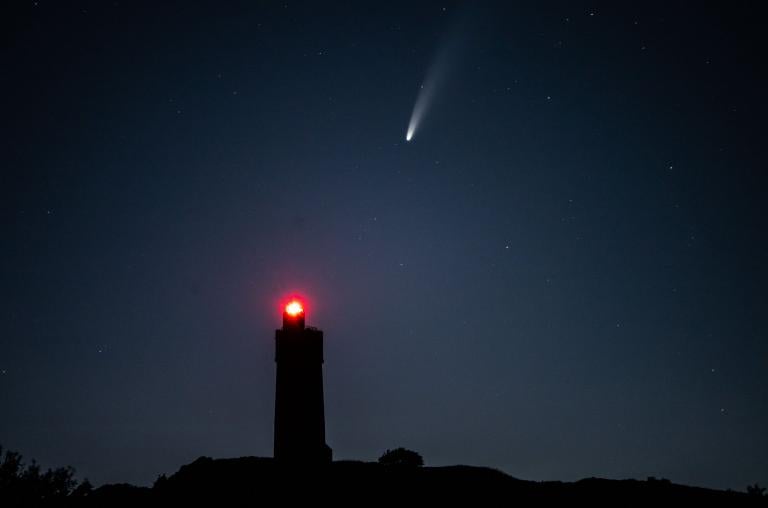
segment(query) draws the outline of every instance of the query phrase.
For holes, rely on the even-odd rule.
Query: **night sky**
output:
[[[537,480],[664,477],[680,483],[743,490],[748,483],[768,483],[768,254],[764,14],[748,4],[593,3],[296,2],[40,2],[9,2],[0,16],[2,135],[0,139],[0,444],[48,466],[71,465],[91,481],[148,484],[198,457],[272,456],[275,379],[274,330],[281,325],[281,298],[296,291],[307,299],[307,322],[325,331],[326,438],[337,459],[375,460],[386,449],[401,446],[420,451],[428,465],[467,464],[496,467],[516,477]],[[412,141],[404,140],[417,96],[429,82],[430,98]]]

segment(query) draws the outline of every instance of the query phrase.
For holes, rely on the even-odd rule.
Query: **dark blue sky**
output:
[[[325,330],[327,439],[337,458],[374,460],[386,449],[403,445],[421,452],[428,464],[486,464],[525,479],[667,477],[677,482],[743,490],[747,483],[768,482],[768,354],[766,306],[765,46],[759,11],[740,4],[708,8],[694,4],[589,2],[460,4],[454,2],[308,3],[62,2],[12,2],[2,17],[0,209],[0,443],[48,466],[70,464],[95,483],[126,481],[147,484],[199,456],[271,455],[274,394],[274,329],[280,326],[280,298],[296,290],[308,298],[307,321]],[[405,144],[406,128],[421,82],[439,54],[450,64],[414,140]]]

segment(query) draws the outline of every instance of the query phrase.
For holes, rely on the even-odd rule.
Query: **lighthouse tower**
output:
[[[324,401],[322,372],[323,358],[323,332],[313,327],[305,327],[305,314],[304,305],[299,300],[293,299],[284,307],[282,328],[277,330],[275,335],[276,349],[275,361],[277,365],[276,385],[274,440],[274,457],[282,462],[303,463],[317,463],[330,462],[332,458],[331,448],[325,443]]]

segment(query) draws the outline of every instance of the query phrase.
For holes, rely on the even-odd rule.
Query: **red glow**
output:
[[[294,299],[286,304],[285,308],[285,312],[289,315],[295,317],[301,314],[303,314],[304,310],[303,306],[301,302],[295,299]]]

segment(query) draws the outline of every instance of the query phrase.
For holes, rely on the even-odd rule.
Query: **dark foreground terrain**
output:
[[[201,457],[167,478],[161,476],[151,489],[126,485],[106,485],[96,489],[77,503],[88,506],[205,505],[217,506],[270,504],[277,500],[305,500],[329,505],[403,504],[459,501],[476,505],[499,505],[580,504],[644,505],[661,502],[679,505],[768,506],[768,498],[734,491],[721,491],[674,484],[666,480],[608,480],[592,478],[571,483],[557,482],[535,482],[519,480],[494,469],[468,466],[422,467],[346,461],[335,462],[326,466],[286,467],[268,458],[247,457],[232,459],[214,459]]]

